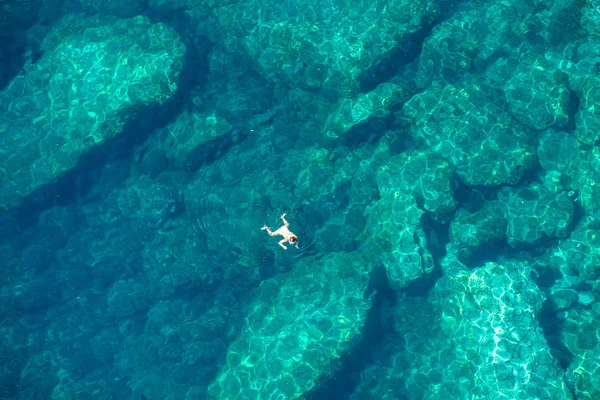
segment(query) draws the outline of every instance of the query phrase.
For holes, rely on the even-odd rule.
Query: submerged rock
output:
[[[545,298],[530,277],[531,268],[527,264],[506,262],[502,264],[489,263],[471,270],[457,269],[440,279],[432,290],[425,304],[410,304],[410,299],[400,297],[390,317],[394,322],[395,329],[387,338],[374,364],[365,369],[351,399],[358,400],[369,398],[390,399],[418,399],[437,400],[470,398],[493,399],[513,398],[517,399],[538,398],[561,400],[574,398],[567,386],[563,371],[552,356],[537,319]]]
[[[525,170],[531,168],[535,160],[535,136],[526,127],[519,123],[494,103],[486,93],[486,88],[474,82],[465,82],[454,85],[446,85],[434,84],[423,92],[412,97],[404,106],[403,111],[413,122],[412,132],[415,139],[437,152],[456,168],[457,175],[467,185],[497,186],[503,184],[517,184],[522,178]]]
[[[436,14],[434,3],[428,0],[408,1],[404,0],[345,2],[329,1],[318,3],[303,0],[292,2],[260,2],[248,0],[244,1],[223,1],[213,7],[225,40],[230,51],[245,51],[257,64],[259,69],[267,76],[316,89],[326,87],[333,88],[343,95],[357,94],[361,76],[388,55],[402,38],[406,38],[418,30]]]
[[[209,399],[219,400],[250,399],[296,399],[301,398],[316,387],[318,380],[332,375],[340,366],[339,359],[353,349],[362,335],[367,313],[371,304],[371,297],[366,294],[371,263],[359,254],[333,253],[318,260],[309,257],[297,265],[294,272],[262,283],[260,296],[250,308],[243,331],[229,348],[225,365],[209,388]]]
[[[148,18],[138,17],[101,24],[94,22],[95,27],[78,30],[70,35],[64,30],[54,37],[54,45],[46,44],[47,50],[37,63],[27,66],[25,74],[14,79],[0,95],[0,134],[3,138],[0,148],[5,167],[0,171],[0,203],[9,208],[18,205],[22,199],[44,185],[56,181],[61,175],[77,166],[82,156],[120,134],[125,123],[136,116],[141,108],[167,101],[177,89],[178,76],[182,72],[185,49],[176,32],[164,24],[152,24]]]

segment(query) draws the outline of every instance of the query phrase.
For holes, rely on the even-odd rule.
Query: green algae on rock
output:
[[[148,18],[136,17],[86,29],[62,39],[35,64],[27,66],[25,74],[15,79],[0,96],[1,113],[0,120],[0,133],[3,138],[0,153],[5,161],[0,180],[0,203],[7,208],[16,206],[25,197],[41,186],[52,182],[77,165],[82,155],[120,134],[125,123],[136,116],[140,109],[154,103],[164,103],[175,93],[182,68],[185,49],[176,32],[162,23],[152,24]]]

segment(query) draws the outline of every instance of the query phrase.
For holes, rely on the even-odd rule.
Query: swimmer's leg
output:
[[[266,225],[262,227],[261,230],[266,230],[269,235],[272,236],[276,236],[277,234],[278,233],[272,232]]]

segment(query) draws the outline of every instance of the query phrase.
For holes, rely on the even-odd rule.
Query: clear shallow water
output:
[[[426,1],[290,2],[89,1],[12,3],[0,15],[3,58],[0,62],[0,308],[1,399],[429,399],[502,398],[599,399],[596,353],[600,348],[598,178],[597,54],[599,14],[594,4],[580,1],[430,2]],[[301,246],[285,251],[259,227],[277,228],[284,212]]]

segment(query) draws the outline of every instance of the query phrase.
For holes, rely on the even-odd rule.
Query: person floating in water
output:
[[[286,214],[285,213],[280,217],[285,224],[275,231],[271,231],[266,225],[261,228],[261,230],[266,230],[270,236],[282,235],[283,239],[279,241],[279,245],[284,249],[287,250],[287,248],[284,244],[287,240],[290,245],[295,245],[296,248],[298,248],[298,239],[296,235],[288,229],[289,223],[285,219]]]

